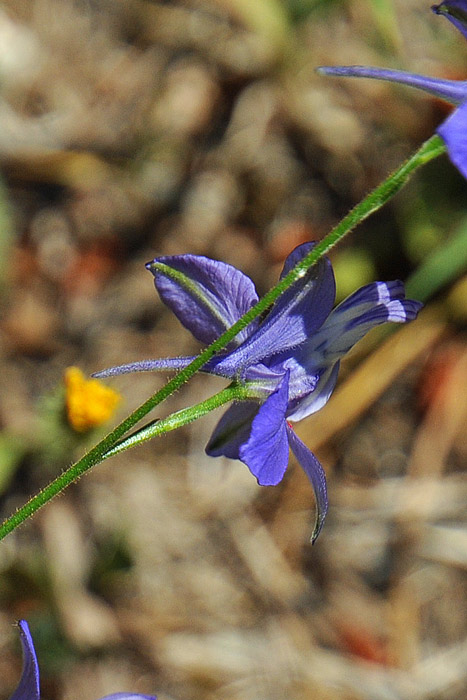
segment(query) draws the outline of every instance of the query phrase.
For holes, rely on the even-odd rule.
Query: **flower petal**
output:
[[[387,282],[375,282],[363,287],[351,295],[334,309],[318,332],[305,343],[294,356],[296,360],[311,372],[335,362],[350,350],[356,342],[362,338],[371,328],[386,322],[395,322],[402,323],[415,319],[422,305],[419,301],[404,299],[404,287],[401,281]]]
[[[260,327],[256,335],[260,336],[256,343],[269,350],[262,353],[262,357],[269,357],[275,353],[282,352],[301,343],[318,329],[329,315],[335,300],[335,280],[333,271],[330,261],[327,257],[323,257],[300,278],[291,288],[281,295]],[[293,267],[308,254],[315,244],[311,243],[305,243],[295,248],[286,259],[280,278],[284,278]]]
[[[445,16],[450,21],[461,31],[463,35],[467,38],[467,2],[464,0],[446,0],[438,5],[433,5],[431,9],[437,14]]]
[[[286,350],[301,344],[321,326],[331,310],[335,299],[335,281],[331,264],[327,258],[322,258],[279,298],[257,330],[239,347],[230,354],[222,364],[222,368],[229,376],[236,370],[249,367]],[[307,243],[297,247],[287,258],[281,277],[285,276],[309,251],[314,244]]]
[[[360,77],[381,80],[401,84],[420,89],[430,94],[445,100],[453,104],[459,104],[467,99],[467,81],[441,79],[425,76],[404,71],[387,69],[358,65],[356,66],[322,66],[316,69],[318,73],[338,77]]]
[[[259,406],[258,402],[248,401],[242,401],[231,405],[223,415],[215,428],[211,437],[206,447],[206,453],[210,456],[225,456],[232,459],[240,459],[240,449],[241,445],[248,441],[250,435],[252,422],[259,410]]]
[[[467,178],[467,101],[455,110],[443,123],[437,130],[442,139],[445,141],[450,159],[459,170],[463,176]]]
[[[300,439],[296,435],[289,425],[287,425],[287,434],[290,447],[293,453],[310,480],[314,491],[316,502],[316,519],[311,539],[313,544],[320,532],[324,523],[328,508],[328,503],[326,479],[325,473],[319,461]]]
[[[101,700],[157,700],[157,697],[152,695],[137,694],[131,693],[120,692],[104,696]]]
[[[167,358],[163,359],[147,360],[117,366],[101,370],[92,374],[93,378],[104,378],[129,373],[151,371],[177,371],[182,369],[195,359],[195,355],[191,357]]]
[[[302,396],[298,396],[295,400],[289,402],[289,407],[287,416],[287,420],[294,422],[299,421],[321,409],[328,401],[335,387],[337,381],[340,362],[336,363],[320,371],[318,380],[314,388],[309,392]],[[295,373],[291,374],[294,378],[293,384],[295,384]],[[306,372],[303,368],[301,372]],[[293,390],[291,389],[289,397]]]
[[[259,300],[252,280],[231,265],[202,256],[188,255],[158,257],[145,266],[154,274],[156,287],[163,301],[173,311],[184,326],[201,342],[208,344],[213,341],[235,322]],[[233,344],[234,348],[250,335],[255,326],[254,322],[235,337]]]
[[[250,434],[247,442],[240,445],[239,456],[245,463],[261,485],[275,485],[281,481],[288,465],[288,444],[285,417],[288,401],[288,372],[279,385],[276,391],[271,394],[261,406],[252,422]]]
[[[39,671],[37,659],[32,638],[26,621],[22,620],[18,622],[23,653],[23,665],[21,678],[17,687],[10,700],[40,700]]]

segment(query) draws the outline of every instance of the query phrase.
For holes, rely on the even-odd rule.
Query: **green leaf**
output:
[[[405,286],[407,296],[423,301],[427,300],[446,285],[453,281],[467,269],[467,216],[454,232],[450,238],[446,241],[429,256],[408,279]]]

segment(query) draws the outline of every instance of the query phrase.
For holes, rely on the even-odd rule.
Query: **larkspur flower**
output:
[[[445,143],[450,159],[463,175],[467,179],[467,80],[450,80],[430,77],[403,71],[363,66],[322,66],[317,69],[319,73],[340,77],[362,77],[388,81],[403,84],[423,90],[452,104],[458,106],[436,130]],[[447,0],[439,5],[432,6],[432,10],[437,14],[447,17],[463,34],[467,39],[467,0]]]
[[[39,668],[32,638],[27,622],[21,619],[18,623],[23,654],[23,665],[22,674],[18,686],[10,698],[10,700],[40,700]],[[102,700],[157,700],[155,696],[122,692],[105,696]]]
[[[361,288],[332,310],[335,299],[335,279],[330,261],[323,257],[282,295],[263,319],[257,319],[239,333],[225,350],[211,359],[201,370],[247,385],[252,400],[234,402],[221,417],[205,449],[209,455],[239,459],[245,463],[261,485],[275,485],[281,481],[288,464],[289,446],[311,481],[317,504],[316,521],[312,537],[314,542],[320,531],[328,508],[325,473],[318,460],[293,431],[291,424],[319,410],[328,400],[336,384],[340,359],[370,329],[387,321],[403,323],[414,319],[422,304],[405,299],[402,282],[376,282]],[[184,326],[202,343],[211,343],[259,301],[252,280],[231,265],[196,255],[159,257],[145,266],[154,274],[156,288],[164,303],[173,311]],[[182,369],[192,361],[192,356],[135,362],[95,373],[100,377],[142,371]],[[299,245],[287,258],[281,276],[285,276],[309,251],[313,243]]]

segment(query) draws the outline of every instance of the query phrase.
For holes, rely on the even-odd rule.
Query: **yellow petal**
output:
[[[79,432],[85,432],[106,422],[112,415],[121,399],[120,394],[112,389],[104,385],[97,379],[87,379],[78,367],[69,367],[65,372],[64,380],[66,391],[66,408],[68,420],[72,428]]]

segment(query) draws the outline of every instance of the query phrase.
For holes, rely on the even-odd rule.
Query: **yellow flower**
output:
[[[66,408],[68,420],[72,428],[79,432],[85,432],[106,422],[112,415],[121,399],[120,394],[112,389],[103,385],[98,379],[86,379],[80,369],[76,367],[69,367],[65,372],[64,380],[66,391]]]

